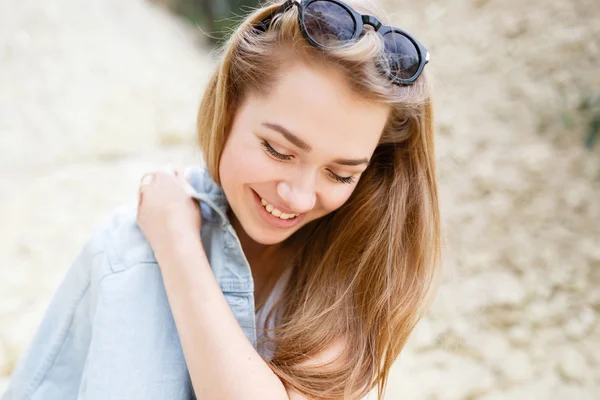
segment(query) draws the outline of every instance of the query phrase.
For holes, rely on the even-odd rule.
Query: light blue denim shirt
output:
[[[30,346],[13,373],[2,400],[66,400],[71,399],[94,400],[184,400],[195,399],[188,371],[158,265],[150,246],[136,223],[136,206],[126,206],[118,209],[97,227],[72,264],[52,301]],[[234,230],[226,216],[227,202],[221,188],[212,180],[204,166],[187,168],[186,176],[196,192],[194,197],[200,201],[202,216],[201,238],[214,274],[235,316],[251,343],[256,343],[256,328],[254,298],[254,285],[250,268]]]

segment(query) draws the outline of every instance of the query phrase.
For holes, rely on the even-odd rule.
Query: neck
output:
[[[280,246],[278,245],[265,245],[257,242],[246,233],[236,216],[232,213],[230,208],[228,214],[232,225],[240,241],[244,253],[248,261],[253,272],[266,272],[269,268],[270,263],[266,260],[273,260]]]

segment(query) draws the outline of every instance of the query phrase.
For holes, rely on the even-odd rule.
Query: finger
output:
[[[146,185],[140,185],[140,186],[138,189],[137,209],[139,214],[140,207],[142,203],[144,191],[144,187],[145,189]]]
[[[140,187],[142,187],[147,185],[151,183],[155,180],[155,174],[153,173],[147,173],[143,175],[140,182]]]

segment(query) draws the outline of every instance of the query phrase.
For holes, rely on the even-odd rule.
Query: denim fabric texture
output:
[[[188,371],[158,265],[152,250],[136,222],[136,205],[120,207],[96,227],[68,270],[46,313],[32,342],[14,371],[2,400],[66,400],[70,399],[93,400],[184,400],[195,399]],[[228,205],[222,190],[212,179],[204,165],[186,168],[185,174],[195,191],[194,196],[200,203],[202,218],[201,238],[212,269],[228,303],[250,342],[256,344],[256,327],[254,299],[254,284],[250,268],[234,230],[226,215]]]

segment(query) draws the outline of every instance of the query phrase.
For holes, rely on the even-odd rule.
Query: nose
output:
[[[314,189],[314,185],[310,183],[305,179],[304,181],[293,185],[285,181],[282,181],[277,184],[277,191],[279,195],[287,204],[294,213],[301,214],[309,211],[314,207],[316,200],[316,195]]]

